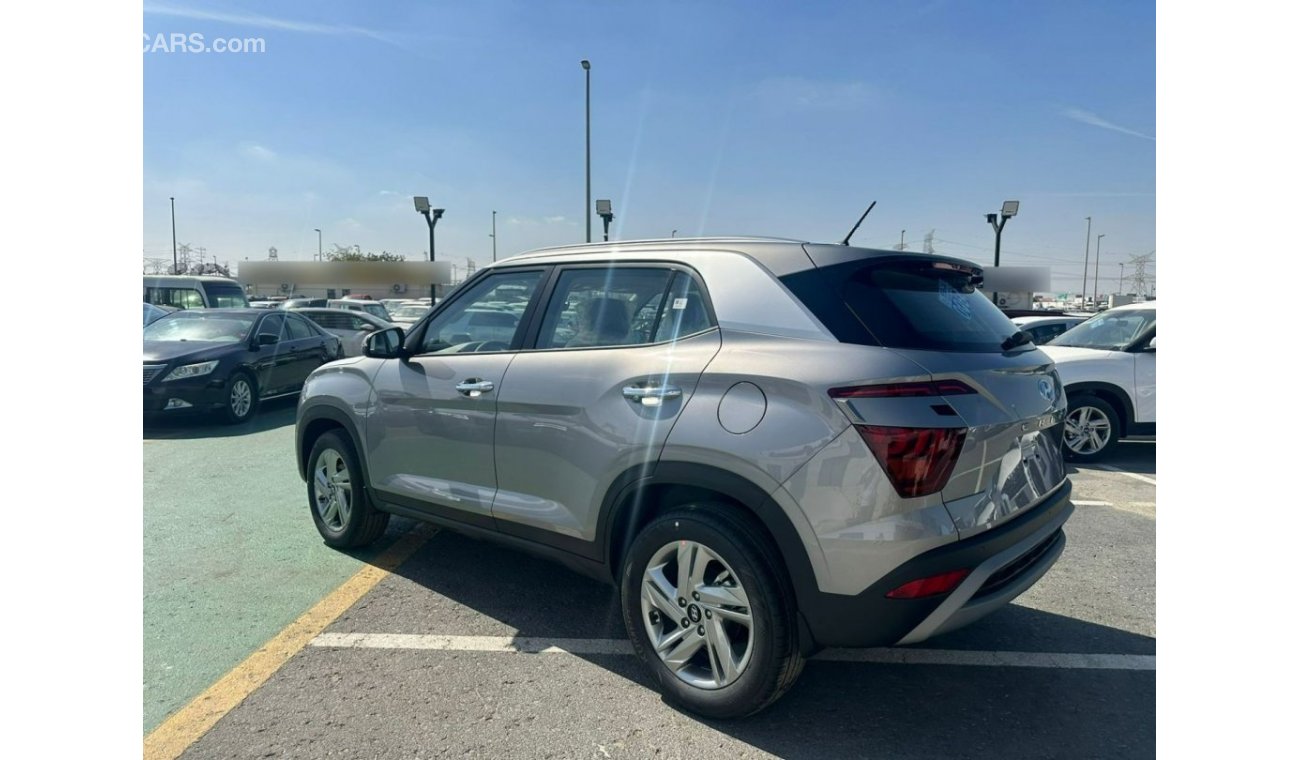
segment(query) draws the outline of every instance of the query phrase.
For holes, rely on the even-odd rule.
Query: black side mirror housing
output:
[[[255,346],[273,345],[279,342],[278,336],[270,333],[261,333],[257,335],[255,342]]]
[[[386,359],[397,358],[405,358],[408,354],[404,347],[405,331],[400,327],[392,327],[375,331],[366,337],[363,344],[363,352],[366,357]]]

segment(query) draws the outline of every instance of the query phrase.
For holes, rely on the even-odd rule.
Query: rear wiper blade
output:
[[[1022,330],[1018,330],[1001,343],[1001,351],[1007,351],[1018,346],[1032,342],[1032,336],[1029,332]]]

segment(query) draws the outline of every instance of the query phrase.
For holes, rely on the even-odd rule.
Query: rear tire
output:
[[[727,504],[698,504],[675,509],[653,520],[633,540],[622,569],[621,600],[624,622],[636,654],[650,670],[665,698],[683,709],[709,718],[734,718],[756,713],[778,699],[796,680],[805,663],[797,645],[794,597],[781,568],[779,553],[752,518]]]
[[[347,436],[338,431],[331,431],[323,434],[315,441],[308,459],[308,502],[314,523],[325,543],[333,548],[348,548],[364,546],[372,543],[384,533],[391,515],[374,508],[368,496],[362,471],[353,447]]]
[[[1080,462],[1091,462],[1101,460],[1110,454],[1120,438],[1120,419],[1113,406],[1099,397],[1086,393],[1070,398],[1063,440],[1063,453],[1068,460]]]

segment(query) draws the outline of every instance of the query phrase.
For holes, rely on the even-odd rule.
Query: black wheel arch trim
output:
[[[307,459],[310,452],[305,445],[305,435],[315,422],[326,420],[343,428],[350,437],[362,471],[363,478],[368,488],[370,481],[367,459],[364,452],[363,442],[355,425],[347,413],[326,403],[310,407],[300,415],[295,426],[295,448],[298,461],[298,472],[305,483],[308,478],[308,466]]]
[[[671,487],[696,488],[714,492],[748,508],[764,526],[776,545],[800,608],[806,595],[818,591],[818,585],[806,550],[792,522],[768,491],[740,475],[706,464],[662,460],[658,464],[630,468],[619,476],[607,492],[599,516],[597,531],[603,562],[616,586],[625,551],[634,537],[633,526],[646,521],[638,512],[647,509],[655,509],[655,505],[646,505],[636,497],[650,487]]]
[[[1133,426],[1135,418],[1135,411],[1129,394],[1120,387],[1111,383],[1095,381],[1087,381],[1071,384],[1065,387],[1067,403],[1072,394],[1079,394],[1084,393],[1094,395],[1103,394],[1120,399],[1120,408],[1116,410],[1121,414],[1121,437],[1128,434],[1128,430]]]

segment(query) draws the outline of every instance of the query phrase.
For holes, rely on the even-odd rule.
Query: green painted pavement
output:
[[[306,502],[306,487],[297,474],[293,443],[294,399],[266,403],[251,424],[231,428],[209,419],[146,425],[144,447],[144,733],[148,733],[357,571],[412,524],[395,518],[385,538],[363,552],[345,554],[325,546],[314,528]]]

